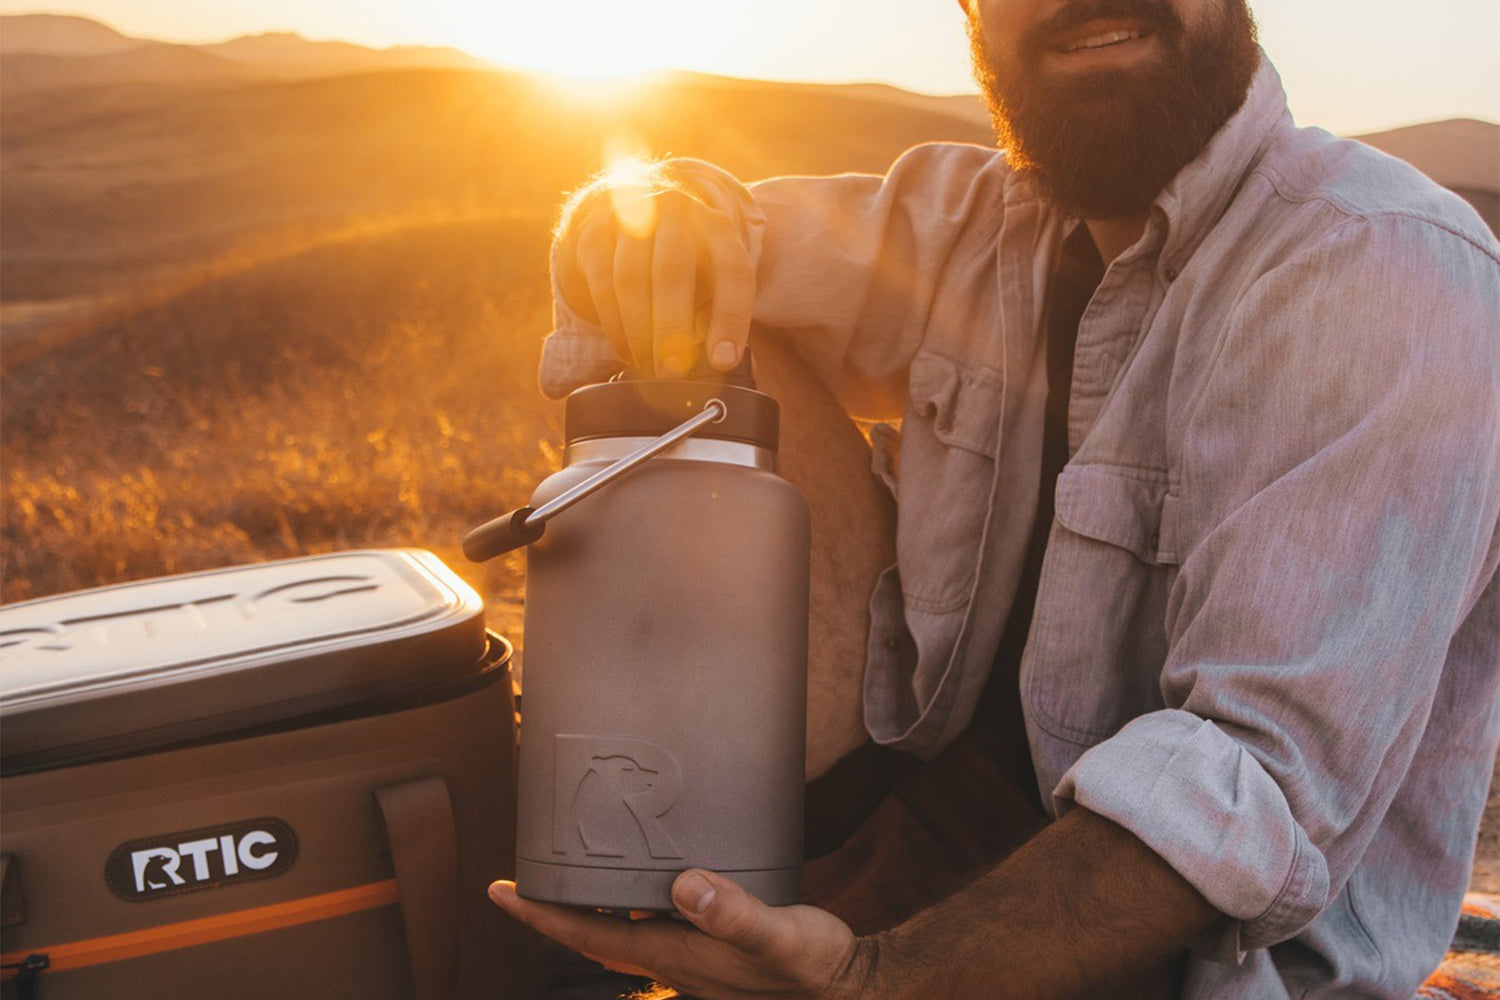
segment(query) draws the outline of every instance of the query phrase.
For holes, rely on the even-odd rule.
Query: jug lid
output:
[[[727,409],[724,419],[697,432],[695,437],[748,443],[775,452],[779,438],[779,407],[775,399],[754,389],[724,381],[627,378],[580,388],[567,397],[565,408],[565,439],[569,445],[585,440],[620,437],[655,437],[667,432],[701,411],[711,399],[719,399]]]

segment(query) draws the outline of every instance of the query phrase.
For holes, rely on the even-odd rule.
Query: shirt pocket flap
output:
[[[910,368],[909,383],[910,403],[913,413],[930,421],[934,435],[945,444],[993,458],[997,452],[1000,418],[1003,402],[1003,385],[998,374],[965,368],[942,356],[924,352],[915,357]]]
[[[1170,561],[1169,554],[1163,545],[1164,515],[1168,506],[1169,487],[1164,473],[1095,465],[1065,467],[1059,478],[1056,495],[1056,516],[1059,523],[1073,533],[1124,549],[1146,564],[1160,564]]]

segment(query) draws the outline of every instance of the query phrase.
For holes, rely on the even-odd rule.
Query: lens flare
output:
[[[613,136],[606,142],[604,160],[606,165],[602,177],[610,193],[612,207],[620,228],[633,238],[646,238],[654,232],[657,219],[656,203],[652,196],[661,188],[659,168],[650,160],[643,144],[627,136]]]

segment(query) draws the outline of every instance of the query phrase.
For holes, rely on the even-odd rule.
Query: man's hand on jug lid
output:
[[[737,365],[748,336],[755,292],[755,278],[750,255],[733,221],[677,188],[624,183],[608,187],[608,197],[594,197],[568,220],[554,250],[554,273],[560,295],[584,318],[598,323],[623,360],[647,374],[662,377],[683,377],[693,368],[701,349],[712,368],[725,372]]]

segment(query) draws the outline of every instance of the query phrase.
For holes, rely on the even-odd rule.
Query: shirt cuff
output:
[[[1062,778],[1053,794],[1059,815],[1073,802],[1128,829],[1198,890],[1212,906],[1236,921],[1208,950],[1213,957],[1238,963],[1249,949],[1266,947],[1296,935],[1327,905],[1329,889],[1327,862],[1295,818],[1280,787],[1247,748],[1210,722],[1185,711],[1163,710],[1137,718],[1108,740],[1088,750]]]
[[[622,363],[611,342],[600,332],[581,325],[577,328],[558,328],[544,339],[539,367],[539,387],[548,398],[559,399],[581,386],[606,381],[621,369]]]
[[[748,254],[753,271],[758,270],[763,248],[766,219],[750,190],[730,173],[708,162],[689,158],[676,158],[663,163],[664,175],[671,184],[682,188],[702,203],[726,216],[734,225]]]

